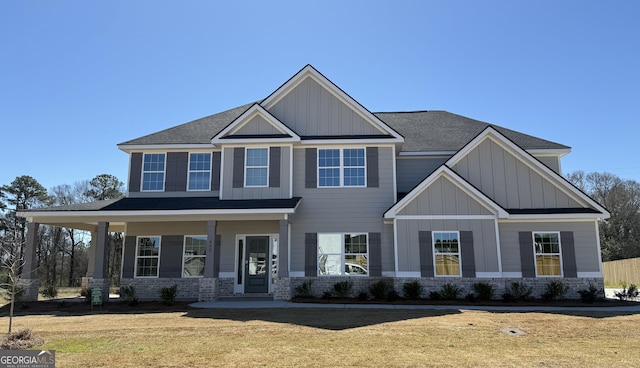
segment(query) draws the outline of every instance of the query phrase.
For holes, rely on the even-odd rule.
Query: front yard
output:
[[[423,366],[446,367],[575,367],[636,366],[638,361],[636,347],[640,345],[640,315],[619,313],[496,313],[472,311],[394,310],[360,309],[255,309],[235,310],[223,309],[191,309],[182,304],[173,307],[151,306],[108,308],[82,311],[61,309],[57,313],[30,307],[25,312],[32,315],[14,317],[14,330],[30,328],[47,342],[36,349],[56,349],[58,367],[203,367],[256,366],[279,367],[324,366],[418,367]],[[6,330],[9,317],[2,317],[0,327]],[[526,335],[519,336],[509,331],[522,331]]]

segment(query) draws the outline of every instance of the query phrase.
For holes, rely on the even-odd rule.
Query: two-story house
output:
[[[263,100],[118,144],[129,156],[128,195],[121,200],[33,210],[19,213],[28,218],[31,235],[40,223],[71,227],[93,232],[86,283],[106,289],[107,235],[109,231],[125,231],[121,286],[134,285],[140,299],[158,299],[160,288],[177,284],[178,298],[208,300],[235,295],[272,295],[277,299],[291,299],[296,286],[311,278],[317,296],[340,280],[350,279],[358,292],[379,279],[389,280],[400,293],[404,281],[419,280],[430,292],[448,281],[467,288],[477,281],[491,282],[499,292],[510,281],[526,281],[540,293],[548,280],[560,279],[571,287],[573,295],[590,283],[602,286],[598,220],[609,217],[607,210],[562,178],[560,159],[571,150],[566,146],[443,111],[371,113],[309,64]],[[30,236],[23,279],[33,281],[35,238]]]

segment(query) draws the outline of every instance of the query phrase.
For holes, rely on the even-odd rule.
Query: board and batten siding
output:
[[[291,148],[286,146],[280,147],[272,147],[269,148],[279,149],[280,158],[277,162],[273,162],[272,153],[277,150],[270,149],[269,176],[269,187],[248,188],[244,188],[244,162],[235,162],[239,160],[244,160],[244,155],[237,155],[238,150],[245,150],[241,147],[228,147],[224,148],[223,157],[223,168],[222,199],[257,199],[290,198],[290,162]],[[279,181],[272,178],[273,172],[272,168],[278,166],[279,176]],[[238,177],[241,173],[242,177]]]
[[[493,215],[487,208],[471,197],[447,178],[442,176],[433,182],[399,212],[398,215]]]
[[[380,248],[382,260],[382,272],[394,271],[393,228],[390,224],[384,225],[383,214],[394,203],[393,180],[393,149],[389,147],[378,147],[378,186],[362,188],[306,188],[305,179],[305,162],[306,148],[294,149],[294,173],[302,173],[294,176],[294,196],[303,198],[300,203],[295,214],[289,218],[292,224],[291,243],[291,256],[290,260],[292,272],[305,272],[305,233],[381,233],[381,243]]]
[[[306,78],[284,97],[268,110],[274,116],[301,136],[322,136],[333,135],[337,136],[354,135],[378,135],[384,133],[363,118],[348,105],[344,103],[311,78]]]
[[[473,256],[476,272],[499,272],[498,253],[495,225],[495,220],[402,220],[398,219],[397,226],[398,272],[421,272],[420,265],[419,233],[427,231],[468,231],[472,232],[473,240]]]
[[[233,135],[249,135],[253,136],[258,135],[265,135],[282,134],[282,132],[276,129],[272,124],[268,122],[261,116],[258,115],[253,117],[246,123],[240,128],[233,132]]]
[[[517,222],[499,222],[499,234],[501,245],[501,249],[503,272],[521,272],[522,268],[521,262],[519,233],[524,232],[533,233],[534,231],[539,232],[573,232],[574,249],[576,261],[577,272],[601,272],[599,259],[597,242],[596,225],[594,221],[565,222],[555,221],[548,222],[525,223]],[[532,255],[535,250],[531,249]]]
[[[585,207],[571,198],[546,178],[542,176],[525,164],[517,157],[490,139],[486,139],[459,161],[452,169],[488,196],[493,199],[504,208],[578,208]]]
[[[430,174],[443,164],[445,163],[449,156],[435,156],[431,157],[415,156],[399,156],[396,163],[397,177],[397,189],[399,193],[407,193],[426,178]]]

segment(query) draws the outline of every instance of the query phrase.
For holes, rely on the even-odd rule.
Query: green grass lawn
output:
[[[58,311],[23,310],[27,315],[14,318],[14,330],[29,328],[46,342],[38,348],[57,350],[57,367],[254,367],[580,367],[637,366],[639,361],[635,347],[640,346],[640,315],[607,313],[556,314],[544,313],[495,313],[472,311],[387,310],[367,309],[253,309],[243,310],[213,309],[209,310],[191,309],[183,306],[145,310],[141,307],[95,310],[75,308],[71,313],[62,308]],[[516,328],[526,333],[522,337],[501,331]],[[0,327],[5,329],[9,318],[2,317]]]

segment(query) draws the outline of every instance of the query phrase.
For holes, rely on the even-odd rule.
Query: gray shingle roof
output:
[[[567,149],[567,146],[528,135],[499,126],[443,111],[416,111],[414,112],[379,112],[374,115],[402,135],[406,139],[401,151],[415,152],[420,151],[457,151],[483,130],[490,125],[524,149]],[[122,143],[120,145],[205,144],[211,143],[211,138],[219,132],[255,103],[251,103],[239,107],[215,114]]]
[[[566,149],[570,147],[535,137],[502,127],[444,111],[437,111],[396,112],[382,112],[373,114],[404,136],[405,142],[401,151],[457,151],[470,141],[483,130],[490,125],[522,148],[527,149]]]

